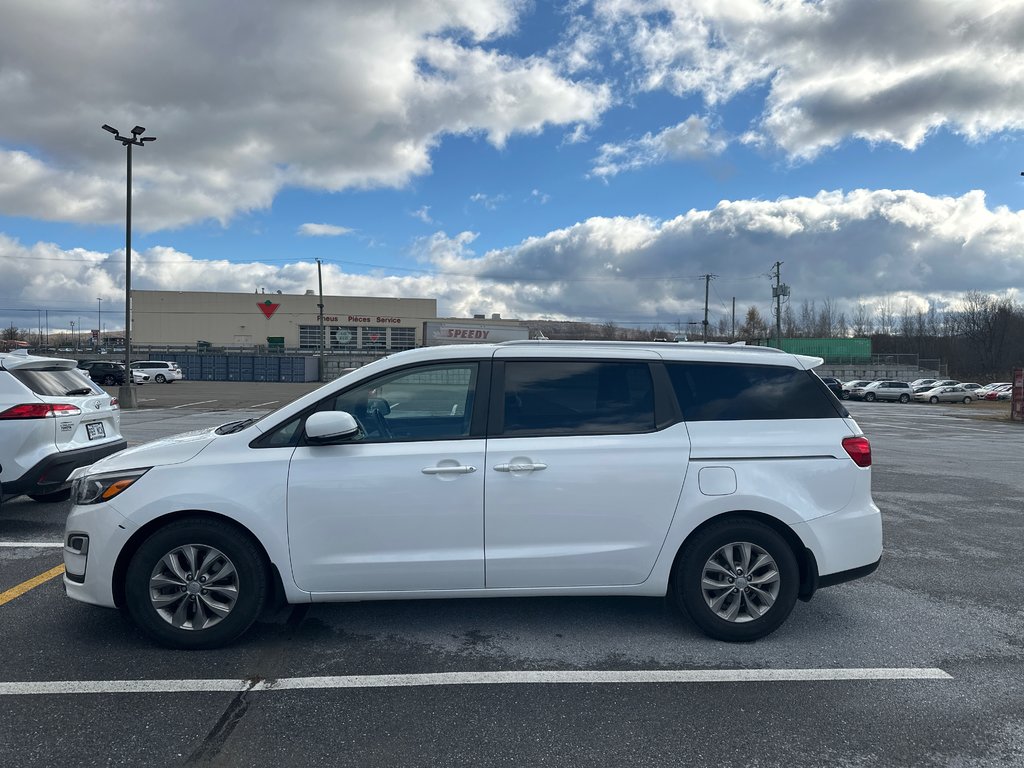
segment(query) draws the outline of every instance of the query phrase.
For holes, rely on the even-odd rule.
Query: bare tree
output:
[[[0,332],[0,339],[8,341],[24,341],[29,331],[24,331],[12,325],[4,328]]]
[[[886,296],[877,303],[876,314],[876,329],[879,334],[892,336],[895,330],[896,318],[892,297]]]
[[[756,306],[752,306],[748,308],[745,319],[739,330],[741,336],[749,339],[766,338],[769,336],[767,324]]]
[[[868,306],[863,302],[859,302],[856,306],[852,320],[852,332],[855,337],[863,337],[869,335],[871,330],[870,323],[870,316]]]

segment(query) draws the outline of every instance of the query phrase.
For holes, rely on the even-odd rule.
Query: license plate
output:
[[[88,438],[92,440],[105,437],[105,431],[103,423],[90,423],[86,425]]]

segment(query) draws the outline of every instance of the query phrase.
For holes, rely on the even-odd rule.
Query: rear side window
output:
[[[31,370],[19,369],[10,372],[16,379],[37,395],[57,397],[76,395],[102,394],[102,392],[78,370],[61,368],[47,370],[35,369]]]
[[[789,367],[711,363],[666,363],[667,367],[684,419],[688,421],[715,421],[834,418],[847,413],[813,372]]]
[[[506,436],[536,435],[621,434],[653,431],[655,427],[654,392],[649,366],[644,363],[589,361],[543,361],[507,361],[504,366],[503,425],[499,434]]]

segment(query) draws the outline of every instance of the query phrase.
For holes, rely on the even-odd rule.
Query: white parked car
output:
[[[864,576],[876,569],[882,553],[882,520],[871,496],[871,445],[846,410],[811,370],[823,361],[760,347],[536,341],[409,350],[366,365],[268,415],[134,447],[77,472],[64,549],[66,592],[76,600],[108,607],[121,606],[156,641],[181,648],[214,648],[237,638],[254,621],[273,592],[294,603],[457,597],[669,594],[707,635],[732,642],[761,638],[781,626],[799,598],[808,599],[819,588]]]
[[[915,400],[919,402],[927,402],[932,404],[936,404],[942,402],[956,402],[968,404],[974,399],[973,393],[961,386],[942,385],[915,394]]]
[[[69,490],[69,475],[77,468],[89,465],[127,446],[120,432],[120,413],[118,402],[90,380],[84,371],[77,369],[75,360],[41,357],[15,352],[10,354],[0,353],[0,499],[23,494],[40,501],[52,501],[67,497]]]
[[[150,378],[157,383],[171,383],[183,379],[183,374],[177,362],[167,361],[149,360],[145,361],[132,362],[131,367],[133,371],[138,371],[145,374]]]

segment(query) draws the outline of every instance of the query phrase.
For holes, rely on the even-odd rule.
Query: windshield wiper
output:
[[[258,420],[254,418],[247,419],[222,425],[215,430],[216,434],[221,435],[236,433],[246,428]]]
[[[84,395],[93,394],[94,392],[92,388],[82,387],[84,388],[73,389],[65,392],[64,395],[66,396],[79,395]]]

